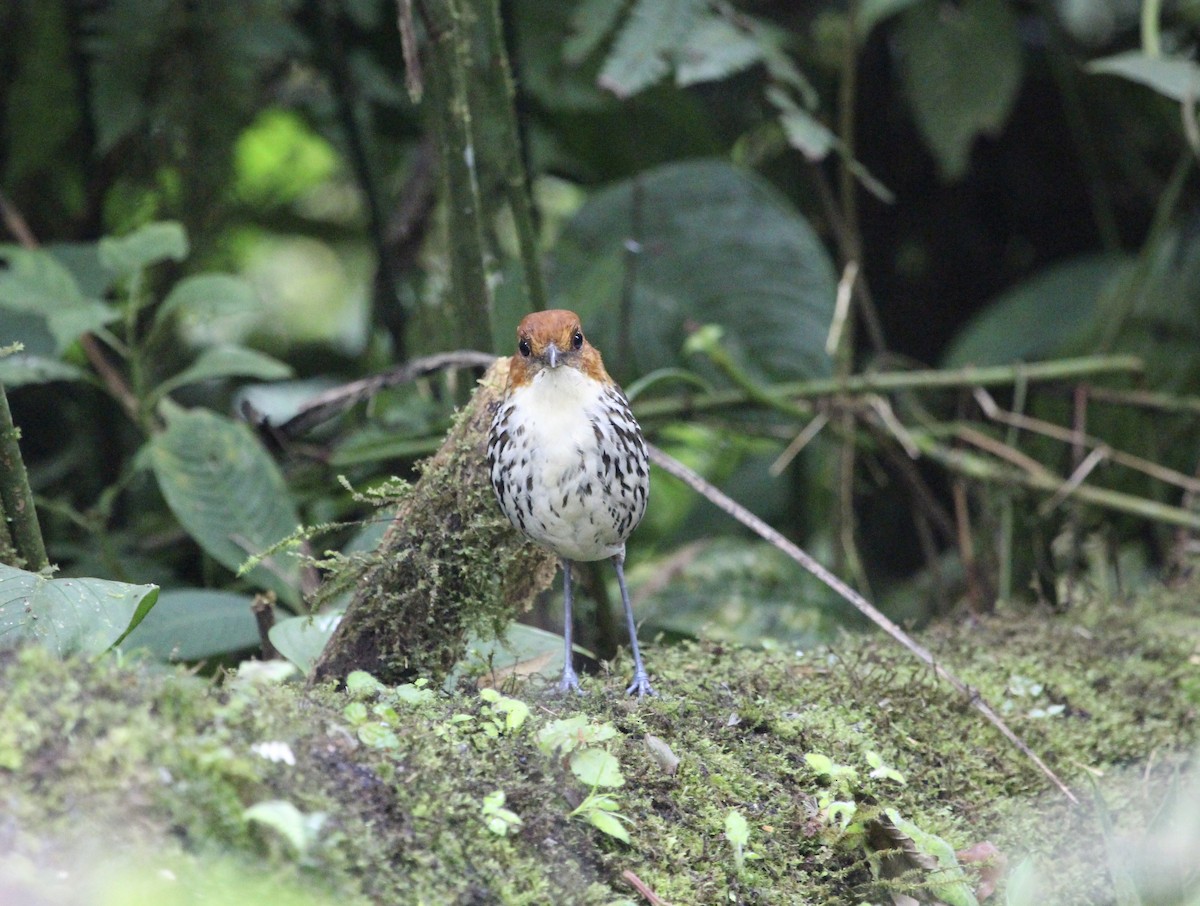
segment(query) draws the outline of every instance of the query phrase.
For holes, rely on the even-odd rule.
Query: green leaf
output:
[[[945,353],[942,363],[944,367],[997,365],[1051,358],[1066,353],[1091,332],[1101,311],[1100,301],[1129,259],[1120,255],[1090,254],[1053,265],[1041,271],[999,296],[960,330]]]
[[[595,809],[583,812],[582,818],[604,833],[627,844],[631,842],[630,836],[623,822],[616,816],[606,811]]]
[[[676,84],[683,86],[723,79],[746,69],[764,59],[764,48],[754,37],[719,16],[710,16],[700,21],[691,31],[675,55],[676,65]]]
[[[574,753],[570,760],[570,769],[577,778],[590,787],[621,787],[625,781],[617,760],[611,753],[599,748],[585,748]]]
[[[155,313],[154,321],[156,328],[173,318],[179,318],[181,328],[187,333],[190,328],[204,325],[213,320],[233,316],[245,316],[255,313],[261,306],[257,295],[249,282],[234,275],[211,273],[188,277],[175,284]]]
[[[56,352],[60,354],[83,333],[96,330],[120,316],[116,309],[84,296],[71,272],[48,252],[27,250],[6,246],[0,248],[0,259],[7,262],[8,268],[0,272],[0,306],[12,311],[37,315],[43,320],[54,341]]]
[[[77,382],[90,380],[89,374],[77,366],[51,358],[20,353],[0,359],[0,383],[9,388],[61,381]]]
[[[166,430],[154,436],[148,446],[149,459],[166,503],[187,532],[212,557],[234,572],[252,555],[260,553],[293,533],[299,524],[299,516],[278,467],[246,425],[205,410],[173,410],[168,417]],[[286,602],[298,604],[296,559],[289,556],[272,556],[270,568],[262,562],[246,574],[257,585],[273,590]]]
[[[563,44],[563,59],[571,65],[579,65],[600,45],[612,30],[620,16],[624,5],[613,0],[581,0],[572,11],[569,22],[570,33]]]
[[[126,277],[149,266],[166,260],[181,261],[187,256],[189,249],[186,234],[182,225],[173,221],[147,224],[120,238],[106,237],[100,240],[99,251],[101,263],[110,271],[119,277]]]
[[[271,800],[257,803],[243,811],[244,820],[271,828],[288,842],[298,854],[304,855],[315,842],[326,819],[325,813],[319,812],[308,814],[303,813],[292,803],[285,800]]]
[[[38,641],[60,656],[77,653],[90,655],[102,653],[119,642],[139,624],[155,604],[159,591],[156,585],[135,585],[93,578],[69,578],[55,579],[0,564],[0,647],[10,647],[27,640]]]
[[[725,838],[736,848],[744,848],[749,843],[749,826],[744,816],[738,810],[732,810],[726,817],[724,828]]]
[[[360,726],[357,731],[358,737],[363,744],[372,748],[385,749],[399,749],[400,742],[398,737],[392,729],[381,723],[368,723]]]
[[[670,69],[670,58],[677,52],[708,6],[707,0],[636,0],[635,5],[619,31],[599,76],[598,85],[621,98],[627,98],[660,81]]]
[[[83,300],[78,303],[50,312],[47,317],[47,325],[56,342],[60,352],[64,350],[85,333],[93,332],[116,320],[120,313],[112,307],[95,300]]]
[[[958,5],[926,0],[905,12],[896,35],[906,93],[920,131],[946,179],[957,180],[965,174],[972,144],[979,134],[996,134],[1006,121],[1016,99],[1022,75],[1022,52],[1017,20],[1009,0],[966,0]]]
[[[782,89],[772,86],[767,89],[766,97],[780,112],[780,121],[788,144],[803,154],[808,161],[817,162],[824,159],[837,142],[836,136],[822,123],[806,110],[801,107]]]
[[[1175,101],[1193,103],[1200,99],[1200,64],[1182,57],[1153,57],[1139,51],[1128,51],[1087,63],[1085,68],[1089,73],[1113,75],[1150,87],[1155,91]]]
[[[694,323],[722,325],[728,350],[755,380],[770,381],[829,375],[831,362],[824,348],[836,294],[835,272],[822,241],[793,207],[760,178],[719,161],[691,161],[662,166],[596,194],[576,213],[556,247],[551,294],[555,306],[576,310],[585,319],[591,340],[603,351],[607,368],[623,381],[632,375],[683,364],[680,351]],[[638,340],[627,349],[618,348],[618,319],[611,314],[621,310],[630,237],[638,242],[637,276],[629,302],[631,333]],[[634,231],[633,205],[639,206],[638,229]]]
[[[142,622],[121,644],[127,650],[144,648],[160,659],[170,661],[196,661],[259,646],[260,638],[257,622],[251,609],[251,600],[248,596],[222,591],[203,589],[169,589],[160,593],[158,603]]]
[[[363,670],[354,670],[347,675],[345,685],[347,694],[357,698],[375,697],[386,688],[381,682],[368,672]]]
[[[927,880],[928,890],[939,901],[951,906],[978,906],[977,900],[965,874],[957,860],[954,849],[948,842],[936,835],[925,831],[917,825],[901,817],[895,809],[887,808],[885,814],[899,832],[907,836],[915,846],[917,852],[934,857],[940,865],[941,871],[931,872]]]
[[[560,635],[520,623],[513,622],[498,637],[490,633],[474,634],[468,638],[463,655],[445,682],[446,688],[454,688],[462,674],[474,676],[480,674],[497,686],[498,681],[510,676],[526,677],[535,675],[556,679],[561,673],[563,664],[564,640]]]
[[[264,381],[282,380],[292,376],[293,372],[290,366],[266,354],[240,346],[223,345],[204,350],[196,360],[181,372],[163,382],[153,390],[152,399],[157,399],[183,386],[209,380],[233,377],[253,378]]]
[[[341,612],[331,612],[311,616],[300,616],[279,621],[269,630],[269,638],[279,653],[304,673],[308,673],[335,630],[342,616]]]

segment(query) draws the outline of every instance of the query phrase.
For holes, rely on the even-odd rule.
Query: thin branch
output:
[[[459,350],[414,359],[380,374],[348,383],[321,393],[305,404],[295,416],[273,430],[283,437],[289,439],[301,436],[360,402],[367,400],[385,388],[411,382],[417,379],[442,370],[460,368],[486,368],[496,361],[495,355],[469,350]]]
[[[1013,732],[981,695],[940,664],[929,651],[906,634],[902,629],[862,596],[802,549],[787,539],[757,516],[733,500],[690,469],[651,444],[649,450],[651,462],[691,487],[719,508],[794,560],[932,669],[937,676],[951,685],[1023,754],[1074,804],[1079,804],[1074,794],[1024,741]]]
[[[1092,448],[1092,453],[1102,451],[1104,457],[1115,463],[1140,472],[1164,483],[1173,485],[1190,492],[1200,492],[1200,480],[1141,457],[1114,449],[1100,439],[1037,418],[1003,410],[984,389],[976,388],[975,397],[985,415],[997,422],[1038,433],[1054,439],[1073,444],[1083,444]],[[1089,388],[1089,401],[1094,399],[1094,388]]]
[[[1126,355],[1113,355],[1063,359],[1039,363],[938,370],[930,369],[869,373],[837,378],[823,378],[751,388],[745,387],[692,395],[682,394],[643,401],[634,408],[639,418],[665,417],[744,405],[748,402],[759,402],[772,408],[791,407],[789,414],[796,414],[805,419],[812,413],[795,405],[792,400],[867,393],[888,393],[900,390],[931,389],[948,389],[965,387],[1008,386],[1021,379],[1031,384],[1054,381],[1070,381],[1102,374],[1140,374],[1145,366],[1138,357]]]
[[[632,870],[624,870],[621,876],[644,898],[653,906],[672,906],[668,902],[659,896],[643,881]]]

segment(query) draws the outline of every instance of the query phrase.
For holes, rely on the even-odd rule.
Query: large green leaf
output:
[[[270,640],[280,654],[307,675],[335,630],[342,617],[342,612],[329,612],[312,616],[293,617],[276,623],[269,632]]]
[[[598,80],[601,87],[621,98],[629,97],[661,80],[670,69],[670,62],[701,17],[708,5],[707,0],[637,0],[618,33],[612,49],[603,66]]]
[[[222,345],[205,350],[192,364],[154,389],[154,397],[158,398],[184,386],[208,380],[231,377],[241,377],[254,378],[265,381],[279,380],[291,377],[293,373],[290,366],[272,357],[248,348],[232,345]]]
[[[0,383],[9,388],[58,381],[87,381],[90,376],[82,369],[74,365],[51,358],[20,353],[0,358]]]
[[[161,592],[157,603],[143,621],[121,644],[125,650],[144,648],[162,660],[181,661],[194,661],[243,650],[256,646],[260,643],[258,625],[251,608],[251,599],[245,595],[206,589],[176,589]]]
[[[227,274],[211,273],[187,277],[176,284],[155,312],[155,326],[159,326],[171,318],[179,318],[183,329],[188,331],[215,318],[230,317],[244,317],[251,313],[256,313],[261,306],[253,287],[245,279]]]
[[[943,3],[938,0],[926,0],[903,13],[896,36],[907,95],[919,128],[945,176],[954,180],[965,174],[972,144],[979,134],[995,134],[1003,126],[1015,101],[1022,75],[1022,52],[1017,21],[1009,0],[965,0],[960,4]]]
[[[1114,75],[1142,84],[1173,100],[1194,104],[1200,94],[1200,67],[1193,61],[1180,57],[1153,57],[1141,52],[1129,51],[1090,62],[1085,68],[1091,73]]]
[[[10,647],[25,640],[35,640],[60,655],[75,654],[97,654],[105,651],[136,627],[154,605],[158,595],[158,587],[153,585],[135,585],[93,578],[71,578],[55,579],[0,564],[0,647]]]
[[[945,354],[942,363],[945,367],[980,366],[1043,359],[1065,352],[1094,326],[1103,293],[1115,278],[1126,259],[1119,255],[1093,254],[1051,266],[1001,295],[960,331]]]
[[[713,15],[702,19],[687,36],[676,57],[676,83],[681,86],[724,79],[763,60],[764,52],[762,44],[751,34],[738,28],[722,17]]]
[[[53,338],[56,351],[60,353],[83,333],[97,329],[117,318],[118,312],[111,307],[84,295],[71,272],[47,251],[29,250],[4,245],[0,250],[0,260],[7,262],[7,269],[0,271],[0,306],[15,313],[34,316],[41,321]],[[25,330],[36,322],[26,322]],[[5,341],[22,337],[6,337]]]
[[[122,237],[106,237],[99,242],[100,261],[109,271],[118,276],[128,276],[153,264],[167,260],[180,261],[186,257],[189,249],[186,234],[181,224],[172,221],[147,224]]]
[[[205,410],[172,410],[168,414],[167,428],[152,439],[148,447],[149,459],[167,504],[186,531],[208,554],[231,570],[237,570],[251,555],[260,553],[295,532],[300,520],[279,468],[247,426]],[[283,600],[295,604],[298,600],[296,581],[298,567],[294,558],[285,553],[272,556],[269,563],[259,564],[246,574],[252,582],[277,592]]]
[[[835,273],[825,247],[804,218],[760,178],[722,162],[696,161],[663,166],[602,191],[581,208],[556,245],[551,294],[553,304],[580,312],[592,339],[621,378],[679,364],[684,341],[696,324],[715,323],[724,327],[725,344],[754,377],[764,380],[828,375],[831,363],[824,349],[836,293]],[[627,351],[618,347],[618,316],[628,281],[629,243],[638,242],[630,303],[631,342]]]

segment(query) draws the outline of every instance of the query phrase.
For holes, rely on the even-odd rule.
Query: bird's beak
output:
[[[547,363],[550,368],[558,367],[560,354],[558,347],[553,343],[549,343],[545,350],[545,356]]]

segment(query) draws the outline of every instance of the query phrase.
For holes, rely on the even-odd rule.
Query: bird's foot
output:
[[[633,681],[626,691],[627,695],[637,695],[639,699],[643,698],[647,696],[656,697],[657,693],[653,689],[650,683],[648,675],[643,671],[637,671],[634,676]]]
[[[578,676],[573,667],[568,665],[564,670],[557,686],[557,692],[561,695],[565,695],[571,692],[582,695],[582,691],[579,682]]]

